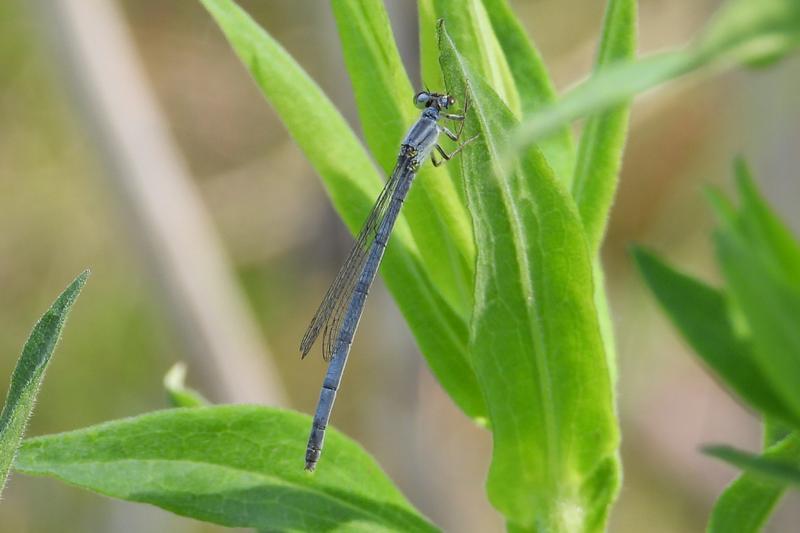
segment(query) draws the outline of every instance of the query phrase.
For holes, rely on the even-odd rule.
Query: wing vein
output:
[[[303,359],[307,355],[322,332],[322,345],[323,357],[326,361],[330,360],[342,322],[342,318],[345,313],[361,273],[369,256],[369,252],[374,244],[378,229],[387,215],[391,199],[399,184],[407,173],[406,156],[399,156],[398,162],[365,221],[348,256],[328,290],[301,340],[300,348]]]

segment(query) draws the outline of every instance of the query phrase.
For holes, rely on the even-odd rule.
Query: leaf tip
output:
[[[725,196],[719,188],[707,184],[702,190],[706,198],[712,209],[719,224],[726,226],[732,225],[736,217],[736,209],[729,199]]]
[[[724,445],[716,444],[703,444],[698,448],[701,453],[709,456],[719,458],[726,453],[724,452],[728,447]]]
[[[58,309],[63,305],[67,311],[71,307],[81,292],[91,274],[90,269],[85,269],[72,281],[62,293],[54,305],[54,309]]]
[[[182,362],[177,362],[164,374],[163,383],[164,387],[168,390],[184,389],[187,369],[186,364]]]
[[[751,188],[753,182],[751,170],[745,158],[740,154],[734,159],[733,166],[734,173],[737,185],[740,191]]]
[[[87,268],[84,270],[78,275],[73,283],[77,283],[81,288],[84,286],[88,279],[91,275],[91,269]]]
[[[628,251],[637,267],[641,272],[644,268],[655,260],[656,256],[651,250],[644,246],[635,243],[628,246]]]

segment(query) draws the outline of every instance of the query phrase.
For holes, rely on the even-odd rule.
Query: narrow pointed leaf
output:
[[[601,531],[618,486],[617,446],[618,442],[610,379],[592,295],[592,265],[576,206],[539,151],[531,149],[514,167],[504,167],[500,156],[517,122],[512,112],[458,51],[444,27],[440,30],[440,62],[450,92],[464,91],[464,79],[469,85],[472,109],[464,134],[481,136],[463,152],[462,169],[476,237],[477,253],[475,307],[470,334],[470,354],[487,401],[494,438],[492,463],[487,483],[489,498],[514,528],[560,531]]]
[[[760,66],[775,61],[790,52],[800,44],[800,4],[794,0],[760,0],[756,3],[749,0],[729,0],[714,16],[707,28],[702,32],[695,45],[695,50],[701,62],[708,63],[724,61],[733,63]]]
[[[771,383],[755,360],[751,345],[736,335],[729,321],[727,305],[724,295],[717,290],[671,268],[654,254],[642,248],[635,248],[633,254],[637,265],[645,281],[673,323],[702,360],[744,401],[758,411],[786,420],[799,420],[772,387]]]
[[[605,281],[605,275],[602,267],[602,263],[600,257],[595,257],[593,261],[594,299],[596,309],[607,362],[608,370],[611,377],[612,387],[612,392],[616,393],[616,386],[618,375],[616,354],[617,354],[613,320],[610,306],[607,295]]]
[[[511,70],[493,29],[486,10],[481,0],[434,0],[435,13],[437,18],[445,21],[452,38],[462,56],[473,66],[474,70],[486,80],[507,106],[517,115],[521,114],[520,98]]]
[[[430,531],[436,529],[410,505],[369,455],[355,443],[332,428],[328,433],[325,465],[313,474],[303,471],[304,450],[310,418],[296,413],[263,407],[230,405],[200,408],[164,410],[70,432],[26,440],[21,448],[14,467],[25,474],[50,476],[82,488],[116,498],[155,505],[177,514],[230,527],[249,527],[276,530],[332,531],[338,530],[383,531]]]
[[[287,52],[231,0],[200,0],[223,31],[238,55],[322,179],[335,207],[353,233],[359,230],[382,186],[382,179],[354,134],[327,97]],[[381,270],[422,351],[440,382],[461,409],[472,418],[485,419],[486,413],[476,379],[467,358],[467,323],[462,310],[451,308],[427,273],[406,221],[401,218],[395,228]]]
[[[726,533],[732,531],[743,533],[755,533],[761,531],[771,512],[785,491],[785,484],[768,479],[754,472],[744,472],[728,486],[718,499],[713,508],[707,529],[708,533]],[[769,460],[792,461],[800,467],[800,438],[796,432],[767,447],[762,457]]]
[[[322,178],[334,203],[351,229],[358,229],[364,217],[359,208],[380,191],[383,180],[372,164],[368,155],[342,116],[318,86],[287,52],[246,13],[231,0],[200,0],[221,28],[231,45],[312,165]],[[412,246],[406,225],[401,225],[395,239]]]
[[[789,232],[759,194],[743,161],[736,164],[737,183],[742,201],[740,209],[717,190],[706,191],[721,225],[715,235],[718,258],[727,282],[726,295],[670,268],[654,255],[641,249],[634,252],[639,268],[665,310],[693,347],[726,384],[748,403],[765,414],[764,453],[758,456],[723,446],[708,447],[705,452],[728,461],[746,470],[725,490],[714,506],[708,527],[711,533],[732,531],[759,532],[794,475],[800,481],[800,438],[790,429],[800,427],[797,406],[797,377],[796,355],[800,352],[796,343],[792,314],[800,308],[800,297],[796,289],[797,273],[794,268],[796,243]]]
[[[763,429],[762,433],[763,447],[766,449],[781,441],[790,434],[792,433],[792,429],[790,425],[772,418],[765,418],[763,422]]]
[[[444,82],[438,61],[437,28],[437,18],[433,0],[417,0],[418,12],[418,23],[420,38],[420,73],[423,86],[431,90],[436,90],[444,87]]]
[[[713,186],[705,186],[704,191],[705,195],[717,219],[722,225],[731,226],[735,226],[738,216],[736,206],[717,188]]]
[[[611,206],[615,195],[627,133],[630,104],[624,104],[589,119],[583,129],[580,140],[574,175],[566,180],[579,209],[594,262],[594,298],[599,318],[607,360],[613,383],[616,383],[616,351],[613,327],[604,280],[603,268],[599,255]],[[595,72],[615,63],[633,59],[636,53],[636,25],[637,9],[635,0],[610,0],[607,6],[602,35],[597,56]]]
[[[25,345],[11,378],[11,382],[3,409],[0,415],[0,493],[4,487],[13,460],[24,434],[27,422],[33,411],[35,400],[42,382],[48,364],[61,335],[62,330],[69,312],[89,276],[89,272],[85,271],[76,278],[61,294],[34,327]]]
[[[598,72],[565,95],[558,103],[527,116],[515,134],[514,146],[519,149],[534,143],[581,117],[586,117],[627,102],[636,95],[663,83],[700,69],[716,73],[735,66],[772,60],[793,51],[800,43],[800,3],[795,0],[768,0],[756,2],[749,0],[732,0],[724,4],[708,29],[699,35],[694,44],[683,50],[652,55],[635,62],[625,63]]]
[[[776,394],[793,415],[792,420],[800,420],[800,348],[800,330],[797,317],[800,317],[800,289],[773,275],[758,255],[754,255],[750,246],[738,235],[730,231],[721,230],[715,236],[718,259],[727,283],[728,291],[745,321],[752,338],[754,360]]]
[[[394,167],[400,141],[411,123],[416,119],[418,114],[411,101],[415,91],[409,80],[396,45],[388,16],[382,3],[359,0],[332,0],[331,5],[342,46],[344,59],[351,81],[366,142],[385,174],[390,173]]]
[[[530,114],[546,105],[554,103],[557,99],[556,90],[539,52],[527,36],[523,27],[506,0],[482,0],[491,22],[494,32],[506,58],[518,92],[522,114]],[[570,184],[575,166],[575,149],[570,128],[565,125],[549,137],[541,140],[537,144],[558,178]]]
[[[741,204],[739,215],[740,229],[750,244],[751,251],[760,255],[771,270],[785,281],[800,288],[800,245],[785,224],[777,217],[756,187],[746,163],[743,159],[738,159],[735,165],[736,182]]]
[[[591,250],[596,254],[602,243],[610,210],[616,191],[627,134],[630,111],[630,104],[626,103],[590,118],[587,122],[581,135],[574,178],[572,182],[573,195],[580,211]],[[616,63],[633,60],[636,53],[636,33],[637,5],[635,0],[610,0],[606,11],[603,35],[600,44],[595,70],[599,71]]]
[[[800,486],[800,439],[794,432],[778,446],[772,454],[762,456],[742,451],[726,445],[719,445],[707,446],[703,448],[703,453],[722,460],[744,470],[781,484],[791,484],[795,486]]]
[[[352,83],[365,138],[375,158],[386,174],[390,173],[396,163],[400,144],[410,125],[419,118],[419,111],[412,102],[415,91],[410,84],[393,38],[388,16],[381,3],[368,1],[335,0],[332,5],[343,47],[344,57]],[[426,271],[434,284],[457,312],[467,318],[471,308],[472,282],[474,275],[474,246],[469,217],[448,171],[451,165],[436,168],[425,164],[420,170],[403,210]]]
[[[449,21],[451,33],[465,55],[472,61],[474,66],[493,86],[515,112],[520,113],[519,97],[509,67],[492,28],[485,9],[480,0],[420,0],[419,6],[420,16],[420,32],[425,31],[427,37],[429,28],[435,28],[440,20]],[[427,77],[432,69],[440,72],[436,77],[444,86],[439,66],[430,60],[438,57],[438,45],[436,41],[431,42],[426,39],[421,42],[422,46],[421,53],[425,54],[422,58],[423,72]],[[464,194],[464,185],[459,166],[450,165],[450,173],[461,196],[462,202],[467,203]],[[451,94],[459,101],[465,98],[465,94]]]
[[[513,147],[518,150],[535,143],[582,117],[588,117],[603,111],[622,105],[626,105],[633,97],[690,71],[695,65],[693,55],[687,52],[667,52],[653,55],[643,58],[636,62],[619,64],[597,72],[588,79],[569,91],[556,103],[526,116],[516,132],[513,142]]]

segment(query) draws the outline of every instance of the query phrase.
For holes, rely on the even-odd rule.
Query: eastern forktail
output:
[[[365,222],[349,255],[326,294],[301,341],[300,349],[304,358],[322,332],[323,357],[329,365],[322,387],[308,442],[305,460],[305,469],[313,471],[321,455],[325,433],[356,329],[362,314],[367,295],[381,262],[387,242],[413,180],[420,166],[430,157],[433,164],[439,166],[459,152],[477,137],[472,137],[449,154],[438,144],[439,135],[443,133],[456,142],[460,139],[468,106],[467,100],[462,114],[455,114],[446,112],[456,101],[448,94],[432,93],[425,90],[414,95],[414,104],[422,110],[421,116],[410,129],[402,142],[396,165]],[[443,119],[459,122],[457,134],[438,122]],[[440,154],[443,159],[437,159],[434,150]]]

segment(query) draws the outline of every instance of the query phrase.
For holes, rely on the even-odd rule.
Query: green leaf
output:
[[[593,263],[594,299],[596,309],[607,362],[608,369],[612,384],[612,392],[616,393],[616,385],[618,376],[616,356],[617,352],[613,321],[605,287],[605,275],[602,267],[602,263],[600,257],[595,257]]]
[[[383,180],[372,164],[367,154],[339,112],[317,85],[286,51],[249,16],[231,0],[201,0],[227,37],[233,48],[308,159],[323,179],[334,203],[339,207],[348,226],[353,230],[358,230],[365,217],[359,208],[381,190]],[[400,225],[396,240],[412,248],[407,226]],[[345,183],[347,187],[340,186],[338,182]]]
[[[708,533],[725,533],[734,531],[745,533],[761,531],[764,524],[785,490],[785,485],[767,479],[755,473],[744,472],[725,489],[715,504],[710,517],[708,528]],[[764,458],[779,460],[793,460],[800,465],[800,439],[797,434],[791,434],[768,446],[763,455]]]
[[[745,321],[751,336],[755,361],[771,387],[793,415],[792,420],[800,420],[800,330],[797,319],[800,315],[800,289],[774,276],[758,255],[753,253],[752,246],[731,230],[723,230],[716,233],[715,238],[718,259],[728,286],[728,291]]]
[[[708,366],[740,397],[751,406],[760,412],[786,420],[800,420],[775,392],[770,382],[754,359],[754,355],[750,344],[736,335],[728,319],[728,307],[725,297],[721,292],[671,268],[653,253],[638,247],[633,250],[635,261],[644,279],[666,313],[690,345]]]
[[[436,31],[437,19],[434,4],[434,0],[417,0],[418,12],[418,23],[420,38],[420,66],[421,70],[420,74],[423,85],[431,89],[444,87],[444,82],[438,61],[437,29]]]
[[[767,448],[777,443],[782,440],[792,432],[791,427],[779,421],[769,418],[764,418],[762,439],[764,448]]]
[[[420,30],[425,36],[421,41],[422,67],[425,81],[429,81],[429,77],[435,79],[445,86],[439,67],[435,60],[438,56],[438,42],[430,39],[428,29],[435,27],[439,20],[447,20],[450,26],[450,31],[462,52],[484,78],[490,81],[495,89],[515,112],[520,113],[519,95],[508,64],[494,32],[486,10],[480,0],[419,0]],[[464,187],[459,165],[448,165],[449,170],[464,203]],[[459,102],[466,96],[453,91],[449,91]],[[435,76],[431,76],[431,71],[439,72]]]
[[[443,25],[440,30],[440,64],[450,92],[464,92],[464,81],[468,82],[472,104],[464,136],[481,135],[462,155],[462,170],[476,238],[477,253],[475,307],[470,332],[470,352],[488,405],[494,440],[492,461],[487,484],[490,501],[499,509],[514,528],[560,531],[602,530],[618,485],[617,449],[619,438],[615,420],[610,378],[593,301],[592,265],[577,208],[539,151],[532,148],[513,168],[504,168],[499,155],[517,121],[501,99],[459,53]]]
[[[68,314],[89,276],[88,270],[80,274],[61,294],[34,327],[24,346],[20,357],[11,378],[11,382],[3,409],[0,415],[0,493],[4,487],[13,460],[24,434],[26,424],[33,410],[36,397],[44,377],[45,371],[59,339]]]
[[[708,28],[702,33],[694,48],[700,61],[706,63],[723,62],[731,64],[743,64],[761,65],[772,62],[784,56],[800,44],[800,4],[795,0],[760,0],[756,3],[749,0],[730,0],[715,16]]]
[[[450,35],[462,56],[490,85],[503,101],[518,116],[521,111],[520,97],[511,70],[493,29],[486,10],[481,0],[433,0],[436,18],[446,21]],[[450,90],[452,94],[459,96],[458,92]]]
[[[617,106],[625,105],[636,95],[688,72],[692,69],[694,58],[689,52],[671,52],[648,56],[636,62],[622,63],[598,71],[587,80],[565,94],[558,102],[525,117],[513,138],[513,146],[518,150],[535,143],[582,117],[587,117]]]
[[[548,104],[555,103],[558,95],[544,63],[537,49],[528,38],[524,29],[508,4],[506,0],[483,0],[483,4],[490,20],[495,34],[507,61],[519,96],[523,114],[529,114]],[[575,164],[575,151],[571,130],[566,126],[557,131],[551,136],[540,141],[538,146],[558,177],[566,183],[571,181]]]
[[[716,445],[703,447],[703,453],[723,460],[735,466],[781,484],[791,484],[800,486],[800,436],[795,432],[770,449],[772,453],[768,452],[761,456],[738,450],[732,447],[724,445]]]
[[[739,209],[717,192],[709,195],[722,225],[715,235],[718,257],[726,278],[733,303],[731,316],[736,322],[739,330],[752,339],[752,356],[765,384],[791,413],[793,417],[781,417],[798,427],[798,391],[797,359],[800,352],[796,330],[796,316],[786,315],[800,309],[800,279],[798,275],[798,245],[789,231],[772,211],[757,190],[744,161],[740,159],[736,165],[736,175],[741,204]],[[760,457],[723,446],[711,447],[705,451],[747,470],[727,488],[714,507],[709,525],[709,531],[759,531],[784,491],[785,482],[800,483],[800,437],[772,419],[767,419],[765,430],[766,451]]]
[[[396,163],[400,144],[408,128],[418,119],[419,111],[411,102],[415,93],[410,84],[394,41],[388,17],[381,3],[367,1],[335,0],[332,5],[366,140],[375,158],[388,175]],[[451,166],[434,167],[426,164],[420,170],[403,210],[426,270],[432,281],[453,308],[465,317],[469,316],[471,306],[472,282],[474,275],[474,245],[469,217],[447,169]]]
[[[800,428],[800,412],[797,405],[799,379],[797,361],[800,350],[796,329],[796,314],[800,309],[800,293],[797,289],[797,243],[759,194],[743,161],[736,164],[737,183],[742,200],[740,209],[716,190],[708,190],[708,196],[721,224],[715,235],[718,258],[727,282],[726,294],[672,269],[654,255],[641,249],[633,251],[638,265],[648,284],[670,317],[696,351],[722,379],[748,403],[766,415],[764,433],[765,453],[760,457],[722,446],[708,447],[705,452],[747,469],[723,493],[713,509],[708,528],[712,533],[732,531],[759,532],[784,490],[784,483],[794,476],[800,481],[800,436],[784,423]]]
[[[311,163],[320,175],[338,212],[353,233],[359,230],[383,185],[382,179],[352,131],[327,97],[285,50],[231,0],[201,0],[226,35],[232,46]],[[381,269],[389,289],[395,298],[433,372],[456,403],[467,415],[479,421],[486,419],[486,409],[466,352],[468,339],[467,319],[462,309],[453,309],[429,277],[406,221],[401,217],[396,226]]]
[[[790,231],[773,212],[757,189],[745,161],[740,158],[736,161],[735,170],[737,187],[741,201],[741,207],[738,218],[739,230],[747,240],[753,253],[758,253],[769,269],[783,280],[800,288],[800,246]]]
[[[734,0],[726,3],[720,10],[709,29],[701,34],[694,44],[681,51],[655,54],[635,62],[623,63],[600,71],[568,93],[557,103],[527,116],[516,132],[513,145],[518,149],[536,142],[581,117],[589,116],[627,102],[634,96],[660,84],[700,69],[710,72],[718,72],[742,63],[756,63],[774,59],[791,51],[800,44],[800,3],[795,0],[768,0],[756,2],[749,0]]]
[[[196,390],[186,387],[185,383],[186,369],[186,365],[180,362],[173,365],[164,377],[164,384],[171,407],[199,407],[209,405],[209,402]]]
[[[738,217],[736,206],[717,188],[712,186],[705,186],[703,191],[719,222],[730,226],[735,225]]]
[[[610,209],[615,195],[627,133],[630,110],[630,104],[624,104],[590,118],[587,122],[581,136],[575,173],[572,183],[572,193],[580,211],[591,250],[597,253],[603,241]],[[609,0],[606,12],[603,34],[598,52],[596,70],[600,71],[610,65],[633,59],[636,53],[636,27],[637,5],[635,0]]]
[[[577,203],[594,262],[594,298],[599,318],[607,360],[613,383],[616,383],[616,350],[612,321],[605,288],[603,269],[599,254],[605,232],[608,216],[616,190],[625,143],[630,106],[622,105],[589,119],[582,131],[574,177],[566,181],[571,184],[573,197]],[[634,58],[636,51],[636,2],[632,0],[611,0],[607,6],[602,36],[595,68],[599,70],[617,62]]]
[[[418,116],[411,100],[415,92],[411,85],[396,46],[388,16],[383,4],[364,0],[332,0],[331,5],[342,45],[345,63],[350,76],[366,142],[385,174],[391,173],[394,167],[400,141],[408,127]]]
[[[70,432],[25,440],[14,467],[25,474],[52,476],[73,485],[115,498],[151,504],[181,515],[230,527],[251,527],[275,530],[331,531],[336,530],[387,531],[430,531],[436,529],[410,505],[369,455],[355,443],[332,428],[326,436],[326,464],[314,474],[303,471],[303,458],[310,417],[291,412],[256,406],[234,405],[160,411]]]

